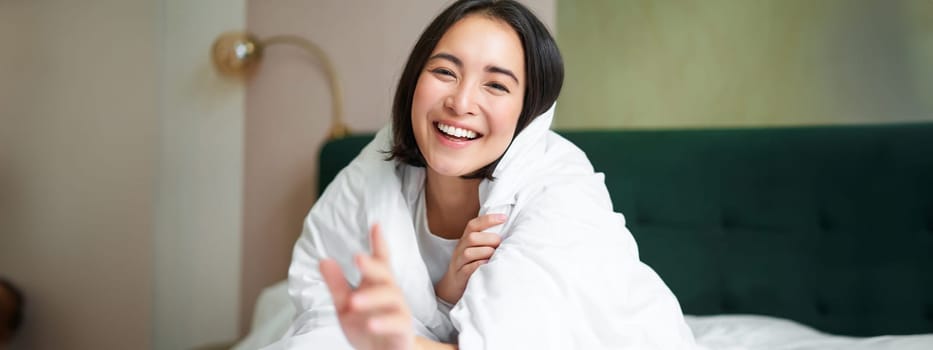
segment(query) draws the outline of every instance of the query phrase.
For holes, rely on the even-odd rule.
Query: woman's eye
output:
[[[454,77],[454,73],[451,71],[447,69],[443,68],[436,68],[432,70],[433,73],[447,76]]]
[[[506,93],[507,93],[511,92],[503,85],[498,83],[491,83],[486,86],[488,86],[494,89],[502,91]]]

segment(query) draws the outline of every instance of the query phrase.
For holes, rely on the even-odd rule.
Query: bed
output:
[[[561,133],[585,151],[597,170],[604,173],[616,210],[623,213],[639,245],[642,260],[654,268],[678,298],[699,343],[713,349],[933,349],[933,123],[874,125],[686,130],[608,131],[567,131]],[[257,305],[252,333],[238,345],[239,349],[256,348],[281,336],[294,312],[281,283],[264,291]],[[319,176],[321,190],[359,151],[373,135],[357,135],[327,142],[321,150]]]

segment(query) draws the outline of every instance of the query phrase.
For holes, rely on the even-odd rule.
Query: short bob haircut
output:
[[[393,143],[388,158],[413,166],[426,167],[426,162],[417,145],[413,132],[411,111],[414,93],[419,77],[430,55],[442,37],[451,26],[468,15],[478,14],[502,21],[514,28],[522,43],[524,52],[526,80],[523,103],[513,138],[529,124],[537,116],[548,110],[556,100],[562,87],[564,72],[562,57],[554,40],[543,23],[528,9],[516,1],[508,0],[462,0],[454,3],[432,21],[415,44],[400,78],[395,95],[392,111]],[[485,178],[492,180],[492,174],[502,155],[498,159],[471,174],[462,177],[471,179]]]

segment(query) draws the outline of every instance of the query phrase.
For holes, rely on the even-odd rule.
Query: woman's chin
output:
[[[445,177],[458,177],[456,178],[474,173],[477,170],[470,171],[462,168],[450,167],[431,167],[429,173],[435,175]]]
[[[468,173],[459,171],[434,171],[433,174],[438,176],[445,177],[459,177],[465,175],[469,174]]]

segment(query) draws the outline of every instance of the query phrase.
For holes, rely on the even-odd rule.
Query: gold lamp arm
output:
[[[328,139],[342,138],[348,134],[349,130],[342,120],[343,113],[342,106],[342,91],[339,84],[334,67],[330,59],[320,47],[305,38],[293,35],[275,35],[267,38],[261,41],[261,45],[265,47],[278,44],[287,44],[296,46],[304,49],[316,57],[323,66],[330,88],[332,100],[332,123],[331,128],[328,134]]]
[[[212,60],[218,71],[225,75],[240,76],[249,76],[261,60],[264,49],[271,45],[284,44],[296,46],[305,50],[317,58],[322,65],[328,80],[332,101],[332,114],[331,127],[328,133],[328,139],[341,138],[349,134],[349,127],[343,122],[342,93],[332,61],[320,47],[309,40],[299,36],[291,35],[277,35],[261,40],[248,33],[240,32],[227,32],[216,39],[212,47]]]

